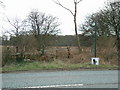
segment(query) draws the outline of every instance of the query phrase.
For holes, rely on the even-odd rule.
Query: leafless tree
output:
[[[75,29],[73,30],[75,30],[77,45],[78,43],[79,52],[81,52],[80,42],[78,33],[77,28],[77,22],[76,19],[77,21],[76,15],[77,17],[77,5],[83,0],[74,0],[74,9],[75,11],[74,12],[68,8],[66,7],[62,4],[61,3],[59,0],[55,1],[53,0],[55,3],[68,11],[69,11],[74,18],[74,25]]]
[[[111,22],[115,25],[114,26],[116,37],[117,45],[118,55],[118,59],[119,61],[117,62],[120,62],[120,14],[119,16],[120,12],[120,1],[118,0],[112,3],[110,3],[111,9],[113,11],[112,15],[113,13],[112,20],[113,18],[113,22]]]
[[[58,28],[60,24],[58,23],[57,18],[49,15],[45,15],[45,13],[42,13],[37,10],[32,10],[34,11],[31,11],[28,17],[28,21],[30,24],[32,30],[31,30],[36,39],[37,42],[36,43],[38,44],[38,48],[39,52],[41,49],[43,54],[44,52],[46,47],[49,43],[50,39],[49,41],[49,37],[52,35],[55,35],[59,33],[60,29]]]
[[[103,16],[106,21],[104,22],[106,23],[108,27],[110,27],[108,30],[112,32],[116,37],[116,43],[115,43],[117,47],[118,55],[118,59],[120,62],[120,14],[119,16],[120,12],[120,1],[118,0],[114,0],[114,2],[111,2],[107,4],[109,5],[105,7],[107,8],[103,10],[102,13]]]
[[[22,32],[24,27],[23,27],[25,23],[25,22],[21,20],[18,18],[11,19],[7,18],[8,22],[12,27],[11,29],[9,28],[10,29],[6,32],[10,34],[10,36],[15,38],[15,41],[12,43],[15,45],[16,49],[16,53],[20,52],[19,51],[19,47],[21,46],[21,40],[22,42],[21,38]]]
[[[22,25],[19,19],[17,18],[11,19],[7,18],[9,24],[11,25],[13,29],[10,31],[8,32],[12,34],[13,32],[13,36],[14,34],[17,38],[18,37],[20,33],[19,34],[20,30],[20,29]]]

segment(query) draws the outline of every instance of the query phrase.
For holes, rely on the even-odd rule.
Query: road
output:
[[[86,71],[74,70],[72,71],[49,71],[33,72],[24,72],[10,73],[6,73],[2,74],[2,88],[49,88],[54,87],[59,88],[57,87],[63,88],[61,87],[74,88],[118,88],[118,72],[117,70],[113,70],[93,71]]]

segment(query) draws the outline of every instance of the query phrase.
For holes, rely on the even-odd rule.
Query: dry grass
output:
[[[66,63],[75,63],[73,64],[80,63],[91,63],[91,58],[94,57],[94,53],[93,46],[89,47],[81,47],[82,51],[79,55],[78,48],[73,46],[72,47],[71,45],[70,50],[69,53],[68,54],[68,51],[67,46],[62,47],[56,46],[58,47],[47,47],[45,54],[46,55],[41,57],[39,54],[40,53],[35,50],[36,49],[30,50],[32,51],[28,53],[32,53],[31,55],[26,57],[28,59],[34,60],[37,61],[49,61],[60,60]],[[103,64],[111,64],[116,65],[118,64],[117,57],[117,51],[115,47],[114,46],[113,48],[115,39],[113,38],[99,38],[97,44],[97,57],[101,58],[100,59],[100,63]],[[11,46],[3,46],[3,48],[2,46],[3,52],[9,47],[9,48],[13,54],[15,51],[15,47]],[[69,54],[70,52],[70,56],[68,59],[68,56]]]
[[[93,47],[81,47],[82,49],[82,51],[79,55],[78,48],[76,47],[70,47],[70,56],[68,59],[68,52],[67,47],[48,47],[46,50],[45,56],[42,56],[42,57],[35,51],[37,50],[32,50],[34,51],[30,53],[33,53],[28,57],[26,57],[32,60],[43,61],[52,61],[53,59],[57,59],[63,61],[67,63],[89,63],[91,62],[91,58],[94,56]],[[97,56],[100,57],[100,62],[103,64],[115,64],[119,63],[117,61],[117,51],[113,48],[109,48],[105,47],[107,48],[100,47],[102,48],[98,48],[97,51]],[[14,51],[14,47],[10,47],[10,49],[13,53]],[[7,47],[3,47],[4,48],[3,50],[7,49],[5,48]]]

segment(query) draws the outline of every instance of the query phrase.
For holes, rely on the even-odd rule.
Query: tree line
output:
[[[50,35],[48,39],[46,44],[44,45],[49,46],[77,46],[77,44],[75,40],[76,40],[75,36],[73,35],[64,35],[66,36],[62,35],[58,35],[54,36],[55,35]],[[83,46],[88,47],[90,47],[93,43],[93,36],[87,36],[79,35],[79,37],[81,44],[80,44],[83,48]],[[0,45],[9,46],[10,45],[11,46],[15,46],[15,41],[16,37],[12,37],[8,40],[2,39],[2,43]],[[29,44],[27,40],[26,41],[24,39],[24,42],[26,42],[26,45],[29,45],[28,49],[29,48],[32,47],[30,48],[35,47],[34,43],[30,41]],[[25,36],[21,36],[21,40],[22,38],[23,37],[25,39],[26,38],[30,38],[28,39],[33,40],[31,37],[33,36]],[[22,45],[22,43],[19,44]],[[31,45],[33,46],[29,46]],[[27,49],[27,47],[25,48]]]

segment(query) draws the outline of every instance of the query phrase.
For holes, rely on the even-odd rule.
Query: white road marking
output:
[[[51,88],[64,87],[72,87],[79,86],[83,86],[83,84],[70,84],[68,85],[53,85],[45,86],[41,86],[29,87],[23,87],[26,88]]]

